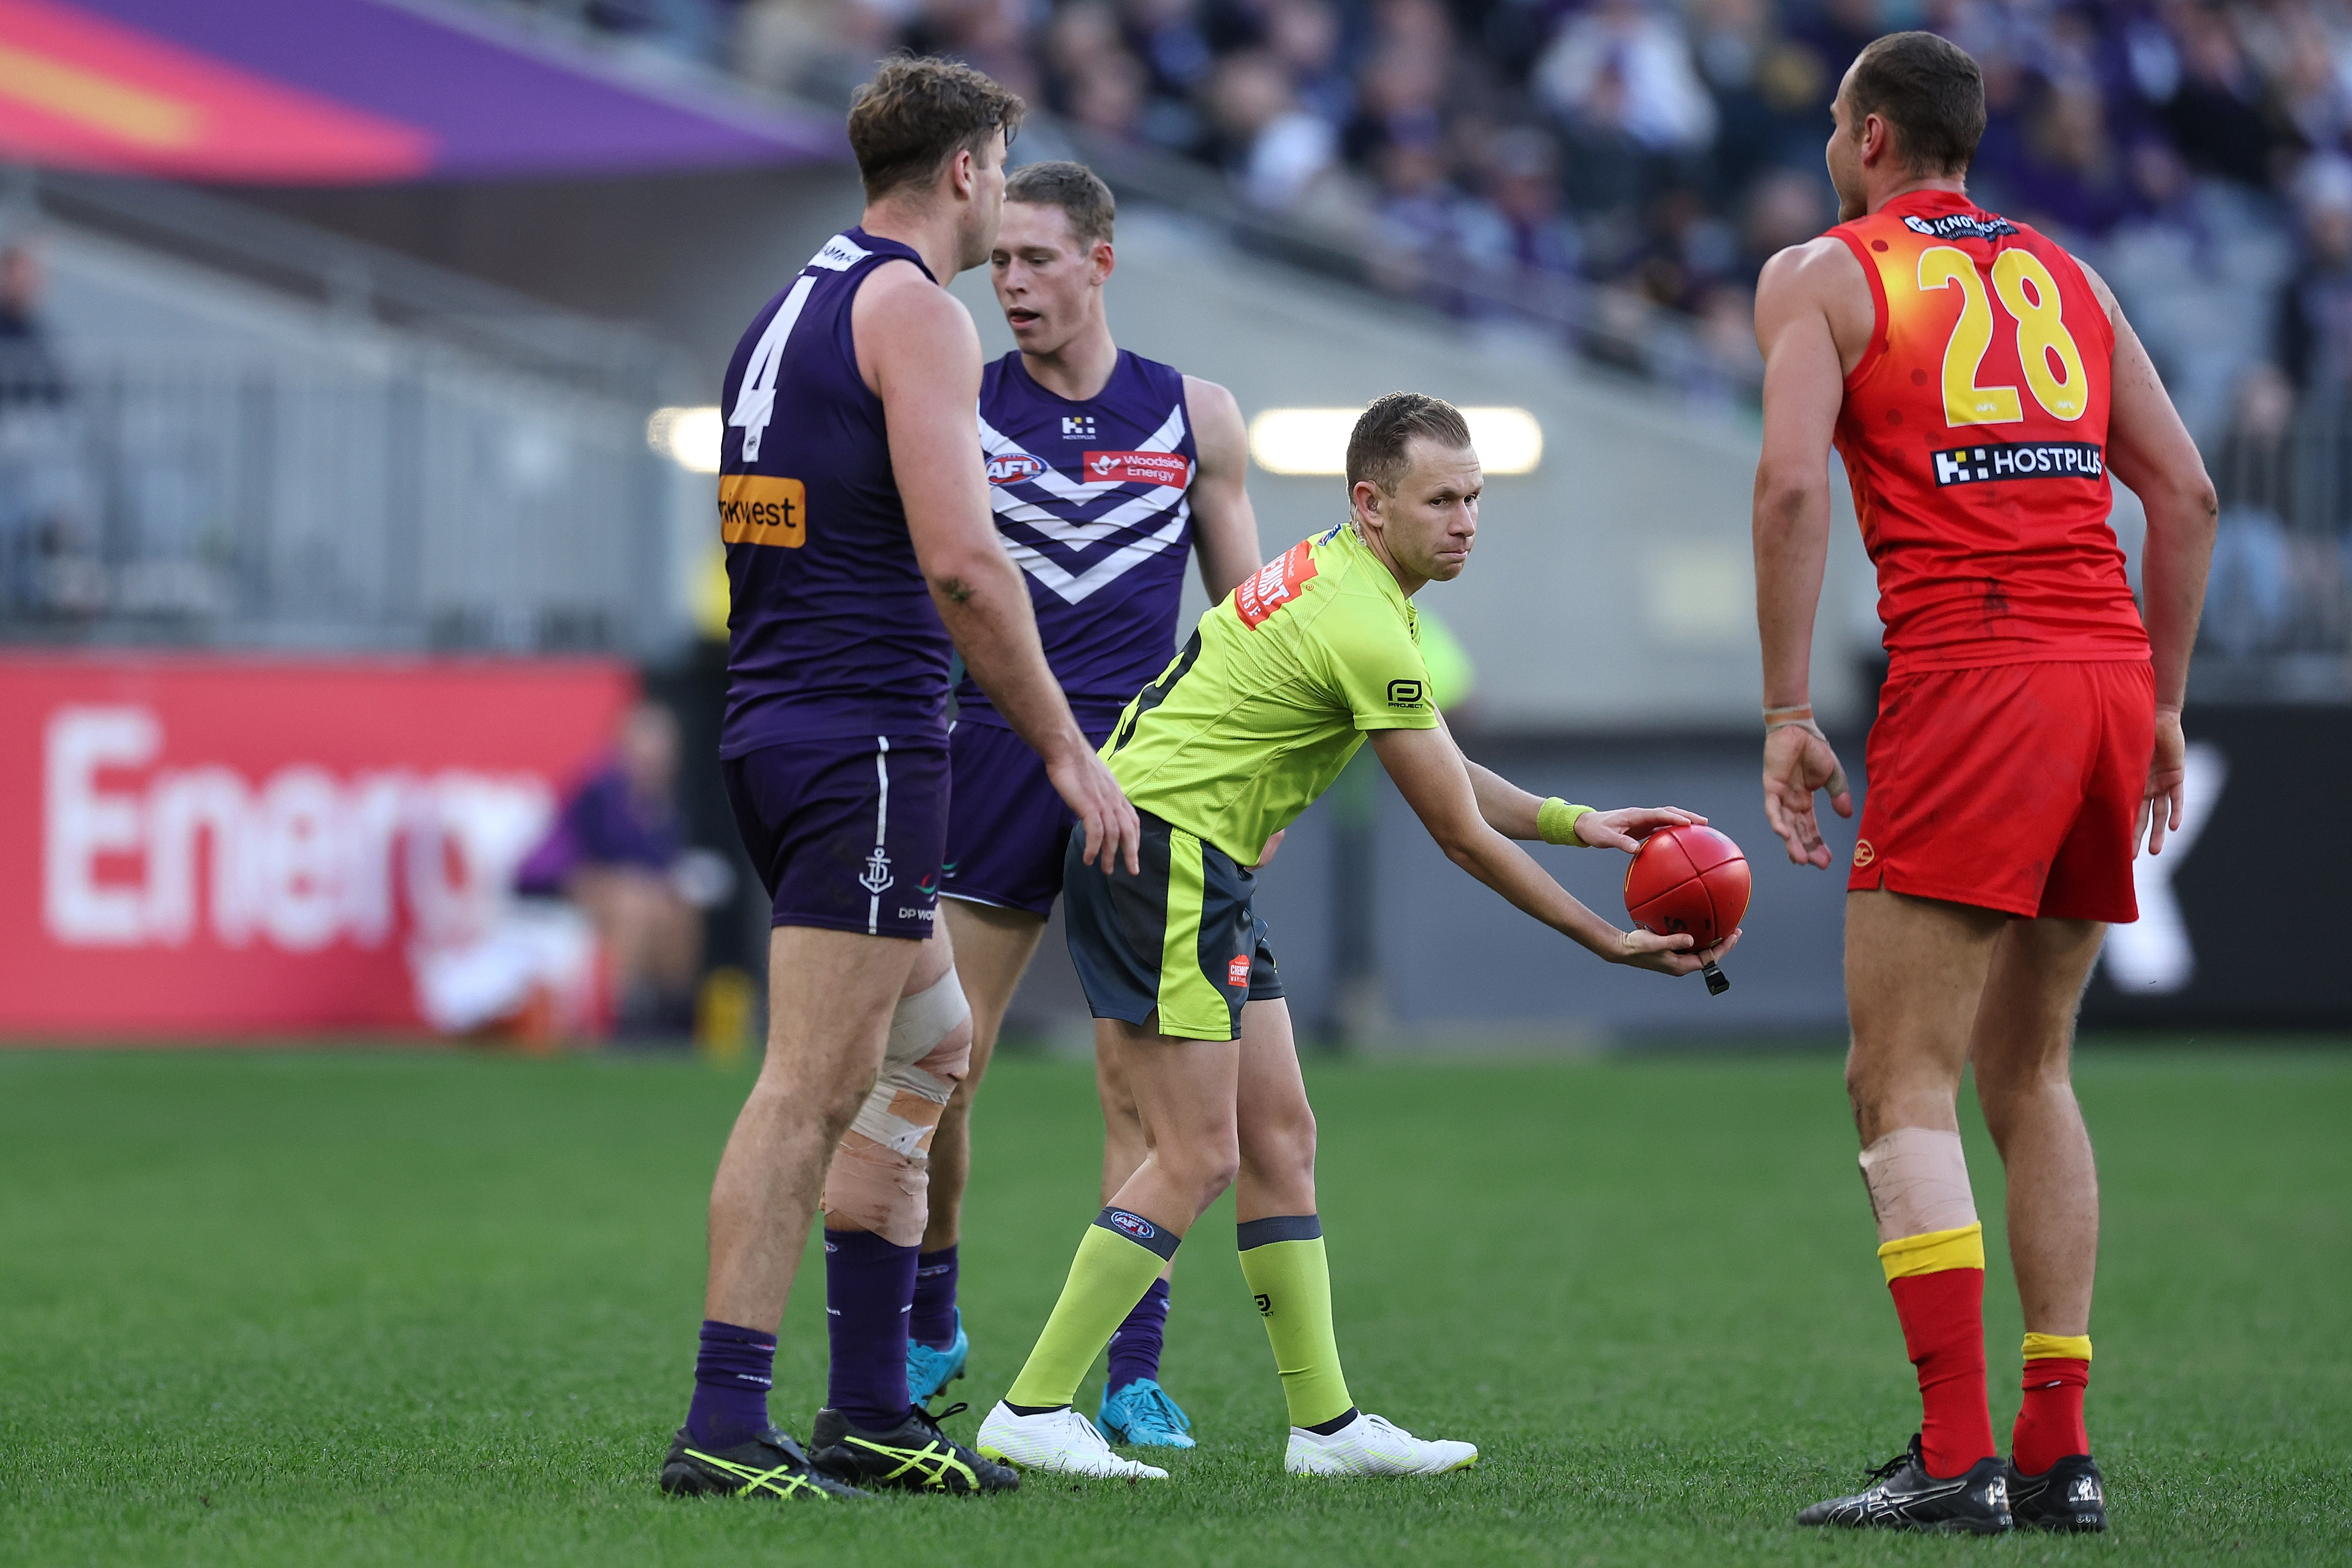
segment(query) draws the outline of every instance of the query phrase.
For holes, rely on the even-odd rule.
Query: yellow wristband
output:
[[[1550,844],[1586,847],[1576,834],[1576,825],[1582,816],[1593,810],[1591,807],[1569,803],[1560,798],[1553,797],[1545,800],[1539,808],[1538,819],[1538,833],[1543,841]]]

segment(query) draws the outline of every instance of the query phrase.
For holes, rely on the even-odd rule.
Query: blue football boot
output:
[[[1097,1423],[1111,1441],[1129,1446],[1189,1448],[1195,1447],[1187,1415],[1154,1379],[1139,1379],[1115,1391],[1106,1391]]]
[[[923,1405],[944,1390],[949,1383],[964,1375],[970,1346],[958,1307],[955,1313],[956,1329],[951,1342],[946,1349],[934,1348],[910,1338],[908,1346],[908,1379],[909,1398],[917,1405]]]

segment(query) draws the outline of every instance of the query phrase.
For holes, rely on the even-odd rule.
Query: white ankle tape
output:
[[[1890,1132],[1864,1149],[1858,1159],[1875,1216],[1881,1243],[1917,1235],[1960,1228],[1978,1222],[1968,1176],[1962,1142],[1958,1133],[1905,1126]]]

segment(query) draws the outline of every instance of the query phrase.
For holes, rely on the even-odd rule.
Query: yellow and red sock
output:
[[[2044,1475],[2060,1458],[2090,1453],[2083,1407],[2093,1352],[2088,1335],[2063,1336],[2029,1333],[2023,1337],[2023,1401],[2013,1429],[2011,1460],[2021,1475]]]
[[[1916,1368],[1923,1405],[1920,1437],[1927,1474],[1943,1479],[1959,1476],[1979,1461],[1996,1453],[1990,1427],[1982,1321],[1984,1263],[1980,1222],[1957,1228],[1925,1233],[1885,1242],[1878,1250],[1904,1332],[1908,1354]]]

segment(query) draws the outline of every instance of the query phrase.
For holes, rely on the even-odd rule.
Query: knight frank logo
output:
[[[2103,448],[2092,443],[2045,442],[2038,443],[1993,443],[1932,453],[1937,487],[2008,480],[2061,478],[2099,479],[2104,474]]]
[[[888,857],[882,847],[877,846],[868,855],[865,871],[856,880],[870,893],[877,896],[895,883],[895,878],[891,872]]]

